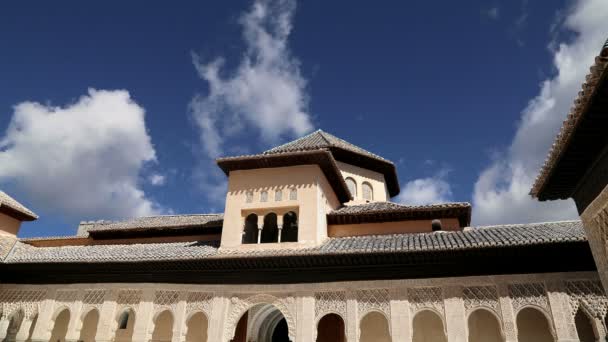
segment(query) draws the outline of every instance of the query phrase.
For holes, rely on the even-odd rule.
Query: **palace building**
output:
[[[595,262],[606,251],[591,251],[585,232],[596,232],[598,219],[471,227],[471,204],[460,202],[417,206],[390,202],[401,191],[393,162],[321,130],[256,155],[219,158],[216,165],[226,174],[228,184],[224,213],[156,216],[120,221],[82,222],[73,236],[17,238],[21,222],[37,220],[37,215],[0,190],[0,341],[85,341],[336,342],[553,341],[605,341],[608,303]],[[542,199],[571,196],[567,191],[585,188],[570,185],[572,166],[581,161],[581,155],[571,155],[572,159],[560,156],[557,166],[565,171],[548,171],[536,195]],[[594,206],[592,198],[604,196],[593,191],[584,195],[586,207]],[[599,140],[579,138],[583,152]],[[607,104],[606,90],[602,88],[599,103]]]

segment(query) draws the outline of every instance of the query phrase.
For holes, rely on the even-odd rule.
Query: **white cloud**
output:
[[[164,185],[166,181],[166,177],[160,174],[152,174],[148,177],[150,184],[151,184],[155,186],[160,186]]]
[[[195,122],[200,130],[200,138],[204,154],[201,161],[201,169],[195,172],[195,178],[212,203],[220,203],[225,199],[226,183],[225,176],[219,171],[212,160],[219,156],[229,154],[239,146],[230,145],[230,138],[245,133],[256,143],[259,139],[266,144],[277,143],[282,137],[303,135],[313,129],[311,117],[308,113],[308,96],[306,90],[306,81],[301,75],[298,60],[292,56],[288,47],[288,39],[292,29],[292,23],[296,5],[295,0],[258,0],[240,18],[246,49],[242,58],[235,70],[230,71],[224,70],[224,61],[221,57],[209,62],[202,61],[199,56],[193,54],[193,62],[199,75],[209,86],[208,94],[197,94],[190,103],[190,110]]]
[[[155,161],[155,152],[145,126],[143,108],[133,101],[127,91],[91,90],[74,103],[63,107],[53,107],[34,102],[24,102],[16,105],[8,129],[0,141],[0,182],[11,182],[30,198],[35,209],[58,213],[73,218],[119,218],[155,214],[161,209],[146,196],[138,184],[141,170],[145,163]]]
[[[225,59],[219,58],[207,63],[201,61],[197,55],[193,55],[193,62],[201,78],[209,84],[209,94],[195,96],[190,105],[193,116],[201,131],[201,140],[208,156],[214,158],[224,153],[224,144],[227,137],[233,136],[246,130],[260,135],[264,142],[271,143],[277,142],[282,135],[301,135],[313,129],[310,116],[307,112],[308,98],[305,90],[306,82],[300,73],[298,60],[292,56],[288,48],[288,38],[292,28],[292,21],[296,5],[294,0],[258,0],[240,19],[247,50],[235,71],[225,78],[221,76]]]
[[[432,177],[416,179],[406,183],[397,197],[396,201],[407,205],[421,205],[446,202],[450,201],[452,196],[451,186],[446,180],[447,170],[445,170]]]
[[[568,42],[552,42],[548,45],[556,48],[552,50],[554,56],[553,61],[556,72],[554,76],[542,82],[539,94],[529,102],[528,106],[524,109],[514,139],[502,158],[498,158],[486,169],[480,175],[475,185],[473,197],[473,220],[475,224],[484,224],[568,219],[578,217],[572,201],[538,202],[528,195],[532,183],[562,123],[573,103],[573,99],[584,81],[587,73],[606,38],[606,19],[608,15],[608,2],[604,0],[580,0],[568,11],[561,28],[576,33],[575,38]]]

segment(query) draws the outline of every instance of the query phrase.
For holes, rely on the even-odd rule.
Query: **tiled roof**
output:
[[[6,235],[0,235],[0,261],[2,261],[8,254],[17,240],[15,237]]]
[[[0,190],[0,210],[2,207],[6,207],[24,217],[24,219],[30,220],[34,220],[39,217],[33,212],[14,199],[4,192]]]
[[[92,225],[88,230],[89,232],[96,231],[117,230],[138,229],[161,228],[177,228],[208,225],[221,226],[223,219],[223,214],[188,214],[184,215],[166,215],[142,217],[121,221],[112,222],[110,221],[84,222],[80,225]]]
[[[601,80],[605,78],[608,64],[608,39],[602,49],[599,56],[596,57],[594,65],[590,68],[590,72],[586,77],[586,81],[582,84],[582,88],[577,97],[555,140],[543,165],[530,191],[530,195],[537,197],[544,188],[560,160],[571,143],[575,132],[584,120],[587,113],[587,108],[593,99]]]
[[[340,254],[391,253],[405,254],[410,253],[461,250],[543,245],[564,243],[585,242],[586,238],[580,221],[563,221],[557,222],[480,227],[464,231],[364,236],[331,238],[318,247],[299,249],[247,250],[218,250],[218,242],[187,242],[121,245],[70,246],[58,247],[35,247],[19,241],[4,262],[10,263],[99,262],[127,262],[239,258],[281,256],[319,256]]]
[[[460,208],[469,208],[472,206],[467,202],[451,202],[426,205],[417,205],[413,206],[400,204],[391,202],[373,202],[356,205],[345,206],[331,212],[330,215],[347,214],[377,213],[399,211],[423,211],[430,210]]]
[[[264,154],[271,154],[289,152],[305,151],[323,149],[334,147],[335,148],[339,148],[367,156],[373,158],[387,162],[391,162],[382,157],[350,143],[331,134],[320,130],[314,132],[290,142],[265,151]]]
[[[410,219],[429,219],[453,217],[459,219],[461,226],[466,226],[470,224],[471,210],[471,205],[466,202],[455,202],[425,205],[415,205],[415,206],[399,204],[391,202],[373,202],[365,204],[346,206],[333,211],[328,214],[328,223],[333,224],[350,224],[395,221]]]

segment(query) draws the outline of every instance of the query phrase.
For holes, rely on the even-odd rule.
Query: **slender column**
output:
[[[33,323],[32,317],[26,317],[28,316],[24,317],[18,332],[17,333],[15,337],[15,341],[18,342],[23,342],[27,341],[31,327]]]
[[[551,282],[547,284],[547,295],[556,338],[557,342],[578,342],[579,340],[575,330],[575,325],[570,314],[568,299],[567,295],[566,295],[563,282]]]
[[[212,303],[212,308],[211,313],[209,318],[208,341],[212,341],[225,342],[229,341],[229,336],[224,336],[225,323],[227,319],[228,315],[228,311],[230,308],[230,299],[225,295],[223,296],[218,296],[213,298]]]
[[[313,293],[301,293],[297,295],[296,302],[296,321],[297,323],[296,340],[291,342],[314,342],[317,328],[315,325],[315,299]]]
[[[446,325],[447,329],[448,341],[453,342],[467,342],[466,329],[467,324],[466,319],[466,315],[462,293],[463,290],[461,286],[449,286],[444,288],[444,301]]]
[[[116,311],[117,305],[116,301],[118,294],[118,290],[106,291],[104,301],[100,309],[99,320],[95,340],[99,342],[108,342],[113,340],[114,334],[113,328],[117,325],[116,318]]]
[[[606,340],[607,333],[606,329],[604,325],[603,319],[596,317],[595,317],[593,322],[595,337],[596,335],[596,342],[605,342]]]
[[[83,305],[82,301],[83,295],[82,291],[79,291],[78,296],[70,308],[70,318],[66,335],[66,342],[77,342],[80,337],[80,331],[82,327],[82,311]]]
[[[8,333],[8,329],[10,324],[10,320],[7,317],[3,316],[0,320],[0,341],[5,339]]]
[[[390,328],[392,341],[411,342],[413,337],[411,313],[409,301],[407,297],[407,288],[400,287],[395,289],[390,289],[390,315],[391,319],[390,324]]]
[[[263,215],[259,215],[258,218],[258,236],[257,243],[259,244],[261,243],[261,239],[264,222],[264,217]]]
[[[144,289],[141,301],[138,306],[135,316],[136,317],[134,327],[133,336],[132,341],[146,342],[150,340],[152,332],[154,325],[152,321],[153,320],[154,298],[155,291],[152,287],[151,289]]]
[[[50,339],[54,321],[52,319],[55,302],[54,298],[56,291],[54,290],[49,290],[45,299],[41,302],[37,322],[32,335],[31,342],[48,342]]]
[[[186,322],[186,308],[187,304],[183,294],[179,295],[181,297],[175,308],[174,317],[174,324],[172,338],[171,342],[180,342],[185,341],[187,331]]]
[[[346,319],[346,338],[347,342],[358,342],[359,319],[358,316],[358,307],[355,292],[349,291],[346,295],[347,300],[346,301],[347,308]]]
[[[279,244],[281,242],[282,230],[283,226],[282,224],[278,224],[278,240]]]
[[[502,319],[503,327],[503,334],[505,338],[505,342],[517,342],[516,319],[508,289],[508,284],[499,284],[498,287],[499,301]]]

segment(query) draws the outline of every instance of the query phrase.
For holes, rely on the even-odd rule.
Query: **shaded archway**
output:
[[[281,236],[281,242],[298,242],[298,219],[296,213],[292,211],[290,211],[283,216],[283,224]]]
[[[378,312],[372,311],[364,316],[360,323],[359,327],[360,331],[360,342],[391,342],[391,338],[389,328],[389,324],[385,316]]]
[[[258,216],[255,214],[251,214],[246,217],[244,231],[242,241],[243,244],[250,244],[257,243],[258,237],[258,225],[257,227],[258,220]]]
[[[170,342],[172,338],[173,332],[173,321],[174,321],[172,313],[168,309],[156,315],[154,322],[154,328],[151,341],[156,342]]]
[[[6,335],[5,339],[2,341],[15,341],[17,334],[19,331],[23,322],[24,315],[23,310],[19,309],[11,315],[9,320],[9,324],[7,328]]]
[[[91,309],[84,317],[82,321],[82,328],[81,328],[79,341],[88,342],[95,342],[95,336],[97,331],[99,319],[99,313],[97,309]]]
[[[586,313],[580,308],[579,308],[575,316],[575,322],[577,334],[580,342],[595,342],[596,340],[594,331],[592,323],[590,319]]]
[[[278,308],[271,304],[262,303],[253,306],[242,315],[236,327],[233,342],[244,342],[248,341],[265,342],[289,342],[289,327],[283,314]]]
[[[134,329],[135,319],[135,314],[133,310],[129,308],[122,311],[117,317],[117,322],[116,320],[117,327],[114,341],[119,342],[131,342]]]
[[[417,313],[414,317],[412,326],[413,330],[413,342],[447,342],[443,322],[440,316],[435,312],[428,310],[424,310]]]
[[[517,315],[516,321],[518,333],[518,342],[550,342],[554,341],[553,335],[552,335],[548,320],[544,313],[537,309],[530,307],[528,307],[521,310]]]
[[[53,329],[52,329],[50,341],[57,342],[65,342],[69,322],[70,318],[70,313],[69,309],[65,308],[56,314],[54,321]]]
[[[194,314],[188,319],[187,323],[187,327],[186,342],[206,342],[208,334],[208,321],[207,317],[204,313],[199,311]]]
[[[342,317],[334,313],[330,313],[322,317],[319,321],[317,325],[317,337],[316,342],[346,342],[345,333],[345,326]]]
[[[470,314],[468,320],[468,342],[499,342],[503,341],[499,322],[496,316],[488,310],[482,309],[477,309]]]
[[[274,213],[270,213],[264,216],[264,225],[262,231],[261,239],[261,243],[274,243],[278,242],[278,234],[277,215]]]

